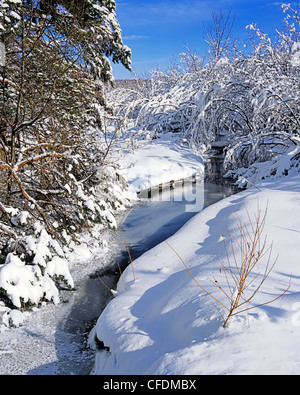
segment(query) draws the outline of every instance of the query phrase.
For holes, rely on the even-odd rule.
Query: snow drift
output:
[[[300,196],[300,175],[259,183],[259,189],[251,188],[216,204],[199,213],[168,241],[184,261],[195,279],[214,295],[222,297],[214,283],[215,277],[226,288],[226,280],[220,272],[220,260],[232,259],[233,251],[225,247],[229,240],[227,229],[230,233],[237,252],[239,237],[236,227],[237,214],[241,220],[247,222],[247,211],[252,215],[256,212],[258,202],[263,209],[269,203],[265,234],[273,245],[272,260],[279,254],[279,258],[267,281],[251,303],[262,306],[232,318],[227,329],[222,329],[222,319],[211,297],[202,291],[188,274],[180,260],[166,243],[162,243],[134,262],[136,279],[134,283],[131,268],[126,269],[123,277],[127,288],[125,292],[121,280],[118,287],[119,295],[110,303],[101,316],[93,333],[111,350],[97,354],[94,374],[169,374],[299,374],[300,358],[297,346],[300,340],[299,324],[300,298],[299,288],[300,270],[299,262]],[[283,293],[288,286],[292,274],[292,284],[289,292],[270,305],[263,304]],[[256,275],[261,276],[258,269]]]

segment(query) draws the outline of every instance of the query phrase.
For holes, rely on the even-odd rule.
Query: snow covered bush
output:
[[[44,266],[38,264],[32,265],[28,265],[17,256],[13,254],[9,254],[5,264],[0,266],[0,288],[1,294],[7,304],[17,308],[25,308],[35,306],[39,306],[42,301],[51,301],[56,304],[59,303],[59,291],[56,282],[58,278],[62,279],[71,288],[73,288],[73,282],[69,272],[67,262],[56,256]]]
[[[2,293],[6,294],[7,298],[11,300],[14,306],[21,309],[21,300],[24,305],[30,302],[34,304],[38,304],[42,298],[44,293],[38,282],[39,276],[41,273],[36,267],[28,266],[17,257],[15,256],[9,256],[7,261],[1,272],[1,287]]]
[[[17,29],[19,25],[21,19],[19,15],[16,11],[21,4],[23,2],[20,0],[0,0],[0,33],[3,35],[14,33],[12,32]]]
[[[300,90],[299,79],[300,64],[299,59],[300,24],[298,11],[293,9],[290,5],[283,5],[285,29],[275,31],[277,35],[274,41],[254,24],[248,26],[249,41],[243,50],[232,44],[231,34],[232,28],[230,16],[226,19],[223,15],[214,15],[213,28],[226,32],[220,42],[222,50],[217,52],[218,36],[212,30],[208,32],[208,40],[212,47],[207,62],[187,48],[186,53],[181,54],[181,64],[164,72],[154,71],[148,80],[117,91],[110,91],[107,100],[114,110],[116,116],[127,116],[129,126],[152,131],[154,138],[159,137],[160,133],[182,132],[186,141],[192,145],[197,145],[201,151],[209,150],[222,135],[227,142],[225,149],[225,169],[230,170],[250,167],[253,163],[273,160],[280,154],[285,154],[298,146],[300,130],[299,115]]]
[[[254,186],[259,182],[265,179],[270,178],[270,179],[278,177],[286,176],[292,173],[296,173],[300,171],[300,143],[296,148],[292,148],[289,152],[286,153],[273,158],[272,160],[261,162],[254,162],[247,168],[242,167],[236,170],[230,170],[225,174],[225,178],[228,178],[235,182],[236,185],[240,188],[244,188],[250,186]]]
[[[30,234],[26,236],[20,237],[16,240],[11,239],[6,247],[6,258],[4,262],[0,267],[0,298],[4,300],[9,306],[16,308],[25,308],[34,306],[38,306],[44,301],[51,301],[55,303],[59,303],[59,288],[73,289],[74,285],[69,270],[68,262],[65,258],[65,251],[60,243],[52,236],[48,233],[42,224],[36,222]]]
[[[94,239],[101,243],[101,230],[109,227],[113,229],[117,228],[115,216],[116,212],[123,209],[127,202],[126,189],[127,184],[117,172],[115,168],[106,166],[106,171],[102,170],[97,172],[98,182],[94,187],[87,187],[83,182],[77,182],[73,172],[68,183],[65,187],[67,196],[66,200],[66,210],[69,214],[64,217],[53,212],[47,223],[37,221],[31,206],[29,211],[22,211],[21,207],[15,208],[0,203],[0,207],[3,214],[0,223],[0,228],[7,237],[2,237],[0,268],[0,299],[4,298],[7,303],[11,302],[17,308],[38,305],[42,301],[52,301],[56,304],[59,300],[58,289],[65,287],[72,289],[73,285],[66,258],[69,252],[73,250],[77,241],[79,233],[89,232]],[[8,226],[2,221],[3,217],[10,221]]]

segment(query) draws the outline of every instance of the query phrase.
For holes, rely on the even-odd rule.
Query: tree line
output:
[[[216,140],[224,139],[225,145],[225,168],[237,173],[241,168],[248,168],[258,162],[273,161],[278,155],[293,151],[285,170],[280,167],[282,173],[289,170],[289,166],[294,167],[299,166],[300,155],[298,149],[300,138],[300,123],[299,119],[300,101],[300,20],[298,11],[288,4],[282,4],[284,27],[275,31],[275,35],[272,39],[255,24],[247,26],[249,39],[242,46],[233,35],[234,18],[233,14],[212,13],[212,23],[203,25],[203,36],[209,47],[208,53],[202,56],[188,48],[180,56],[180,62],[171,66],[166,70],[154,70],[146,85],[137,79],[135,87],[125,87],[109,93],[107,101],[119,108],[119,117],[127,117],[128,123],[152,131],[154,137],[159,137],[160,133],[181,132],[185,136],[183,141],[203,153],[211,148]],[[277,165],[272,165],[265,176],[275,174],[279,168]]]

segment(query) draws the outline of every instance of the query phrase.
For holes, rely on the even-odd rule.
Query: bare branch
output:
[[[269,277],[277,262],[278,256],[270,266],[273,244],[267,248],[266,237],[262,240],[262,235],[266,222],[268,207],[267,205],[263,216],[258,204],[257,212],[254,216],[254,220],[252,220],[247,209],[248,224],[244,224],[236,212],[237,222],[237,228],[240,234],[238,245],[238,249],[236,249],[236,245],[230,232],[227,227],[234,263],[232,266],[228,257],[228,266],[219,260],[221,266],[220,273],[224,275],[227,286],[226,290],[216,278],[211,281],[226,298],[228,305],[215,297],[200,284],[191,273],[183,259],[179,255],[171,245],[167,242],[166,243],[174,252],[182,262],[186,270],[198,287],[208,295],[227,311],[227,316],[225,317],[221,314],[224,321],[223,328],[227,326],[228,322],[231,317],[264,305],[271,304],[287,293],[291,285],[291,279],[286,290],[274,299],[256,305],[241,309],[242,306],[249,305],[260,290],[265,282]],[[254,269],[258,269],[258,266],[262,259],[269,251],[268,261],[264,264],[264,271],[263,276],[260,272],[254,273]],[[246,292],[250,285],[254,286],[254,290],[250,294]],[[256,280],[262,277],[261,279],[257,284]]]

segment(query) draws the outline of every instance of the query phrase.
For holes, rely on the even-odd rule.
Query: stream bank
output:
[[[121,232],[109,231],[107,237],[109,249],[98,253],[83,267],[81,260],[73,268],[73,272],[76,289],[73,293],[63,291],[61,295],[62,302],[59,306],[47,305],[35,312],[31,313],[30,319],[19,328],[9,330],[1,329],[0,344],[0,373],[12,375],[88,375],[93,368],[95,351],[89,347],[88,338],[91,330],[104,309],[112,298],[112,294],[103,285],[97,276],[111,289],[115,289],[120,277],[118,264],[123,271],[130,262]],[[136,259],[144,253],[175,233],[198,212],[210,205],[236,192],[234,187],[222,184],[207,182],[202,179],[189,178],[183,182],[166,185],[162,188],[153,188],[150,197],[141,195],[138,203],[119,218],[126,239],[129,246],[132,259]]]
[[[111,289],[115,289],[120,278],[119,266],[122,271],[131,263],[125,246],[120,228],[117,232],[110,232],[110,238],[109,245],[113,246],[108,263],[104,265],[99,261],[99,268],[87,276],[78,288],[72,300],[66,305],[70,307],[59,321],[56,333],[56,341],[58,352],[58,357],[61,358],[59,374],[67,374],[86,375],[92,370],[94,361],[94,351],[89,346],[88,338],[91,331],[105,307],[113,298],[112,294],[102,283],[99,278]],[[159,193],[157,187],[153,189],[151,198],[148,198],[148,193],[142,194],[140,200],[128,212],[123,214],[120,220],[126,241],[130,249],[130,255],[133,260],[138,258],[144,253],[175,233],[200,210],[222,199],[235,193],[235,188],[229,185],[209,183],[205,182],[201,179],[194,179],[185,180],[184,185],[179,184],[174,188],[165,188]],[[74,363],[74,354],[69,356],[66,363],[67,355],[60,351],[63,344],[61,339],[68,337],[72,344],[77,347],[77,353],[83,357],[80,365]],[[192,202],[196,204],[195,210],[186,211],[186,207],[193,206]],[[100,343],[96,343],[98,349],[104,346]]]

